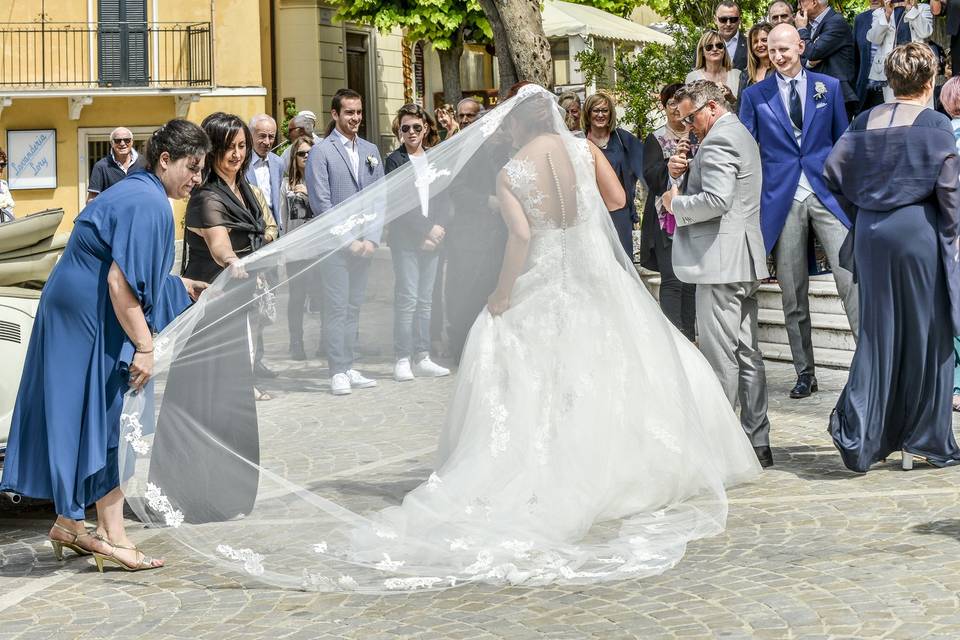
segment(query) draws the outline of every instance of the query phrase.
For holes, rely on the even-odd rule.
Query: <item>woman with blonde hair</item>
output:
[[[697,80],[709,80],[729,88],[735,97],[739,97],[741,73],[738,69],[733,68],[732,62],[721,35],[716,30],[707,30],[701,37],[697,45],[695,69],[686,76],[685,83],[688,84]]]
[[[441,139],[445,140],[459,132],[460,127],[455,115],[455,111],[452,105],[445,103],[436,108],[434,113],[438,128],[444,132]],[[439,137],[439,130],[437,134]]]
[[[590,96],[586,99],[581,117],[583,129],[588,139],[603,151],[604,156],[609,161],[626,193],[626,206],[609,212],[624,250],[632,262],[634,254],[633,247],[633,225],[639,222],[639,215],[635,206],[636,187],[643,174],[643,144],[636,136],[624,129],[617,127],[616,102],[612,96],[604,92],[599,92]]]

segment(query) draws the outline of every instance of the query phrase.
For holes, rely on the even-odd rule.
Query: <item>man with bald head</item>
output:
[[[98,195],[130,174],[143,169],[143,162],[133,147],[133,136],[131,131],[124,127],[118,127],[110,133],[110,149],[107,155],[97,161],[92,170],[89,181],[87,203],[92,200]]]
[[[850,273],[839,266],[839,252],[851,223],[826,185],[822,173],[827,156],[848,126],[844,93],[837,78],[804,69],[802,62],[805,45],[797,29],[788,24],[779,24],[768,34],[768,55],[776,72],[742,92],[740,102],[740,119],[758,142],[763,170],[763,183],[761,199],[761,222],[765,247],[775,258],[777,279],[781,287],[786,328],[798,379],[790,398],[805,398],[817,390],[808,298],[809,279],[808,254],[809,228],[813,230],[826,252],[850,324],[856,336],[858,323],[857,295]]]
[[[246,175],[248,182],[260,189],[271,211],[281,233],[283,232],[280,213],[280,184],[283,173],[283,164],[279,156],[272,151],[276,141],[277,129],[276,121],[270,116],[266,114],[259,114],[250,119],[249,126],[253,140],[253,151]]]

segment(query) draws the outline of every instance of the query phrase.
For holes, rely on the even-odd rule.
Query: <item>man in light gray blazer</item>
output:
[[[680,89],[674,97],[685,123],[691,127],[701,142],[695,158],[688,162],[685,156],[673,156],[668,163],[674,187],[664,195],[664,205],[676,217],[677,229],[674,236],[672,258],[675,272],[680,281],[697,284],[696,301],[697,325],[700,349],[714,369],[732,406],[741,403],[741,423],[764,467],[774,464],[769,445],[769,427],[765,370],[758,344],[758,295],[759,279],[769,277],[759,219],[762,177],[759,150],[755,140],[735,116],[727,112],[723,89],[709,81],[696,81]]]
[[[379,220],[364,225],[359,235],[347,245],[322,261],[320,267],[323,284],[322,347],[326,352],[331,380],[331,392],[335,395],[347,395],[352,389],[374,387],[377,383],[354,369],[355,345],[359,324],[359,312],[364,300],[371,257],[381,241],[383,221],[381,211]],[[362,117],[362,99],[358,93],[349,89],[340,89],[332,99],[331,116],[337,125],[332,134],[313,146],[307,159],[305,177],[310,205],[314,215],[318,217],[385,176],[378,147],[359,137],[358,132]]]

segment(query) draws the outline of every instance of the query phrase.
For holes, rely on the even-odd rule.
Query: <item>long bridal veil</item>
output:
[[[379,592],[443,588],[476,581],[514,584],[577,583],[640,577],[665,571],[681,559],[688,541],[723,531],[727,512],[725,487],[759,472],[753,452],[707,363],[662,315],[622,250],[597,187],[594,163],[586,144],[568,132],[551,93],[530,85],[456,136],[428,152],[426,171],[408,165],[243,261],[247,278],[224,274],[155,340],[156,372],[151,387],[125,398],[119,441],[121,473],[129,507],[144,521],[211,562],[223,563],[269,584],[293,588]],[[319,298],[321,273],[333,255],[340,261],[352,241],[404,214],[420,215],[420,189],[429,188],[429,207],[449,207],[443,312],[451,339],[470,330],[455,378],[393,382],[394,276],[384,248],[371,261],[366,299],[361,306],[357,368],[379,379],[379,386],[342,397],[330,395],[325,360],[286,361],[270,402],[254,402],[250,365],[259,323],[277,313],[264,333],[268,361],[286,357],[289,326],[306,317],[306,341],[317,344],[319,317],[288,299]],[[530,234],[526,260],[504,315],[492,317],[484,306],[503,262],[506,233],[501,215],[507,206],[524,211]],[[361,171],[376,160],[361,158]]]

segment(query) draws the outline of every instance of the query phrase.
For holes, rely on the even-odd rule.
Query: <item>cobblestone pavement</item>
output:
[[[536,588],[468,586],[442,592],[378,596],[308,593],[259,587],[240,576],[199,561],[160,531],[131,527],[133,539],[170,564],[162,570],[134,574],[116,571],[100,576],[91,561],[81,558],[58,564],[44,539],[53,515],[48,505],[0,505],[0,638],[359,638],[507,639],[664,638],[960,638],[960,469],[936,470],[921,463],[911,472],[900,471],[898,455],[862,476],[845,471],[825,432],[826,420],[846,377],[845,371],[818,371],[821,393],[797,402],[785,397],[794,380],[792,366],[768,362],[775,466],[754,483],[731,490],[728,528],[723,535],[693,543],[679,566],[659,577],[587,587]],[[403,480],[383,489],[374,504],[389,502],[430,472],[426,466],[452,379],[420,380],[402,386],[384,378],[377,390],[334,400],[326,394],[297,393],[293,386],[320,376],[319,362],[298,363],[273,361],[282,374],[270,387],[284,402],[261,403],[261,428],[269,433],[284,412],[284,437],[297,445],[313,440],[290,477],[320,481],[343,477],[343,470],[359,464],[392,468],[391,477]],[[359,411],[369,418],[349,446],[325,450],[322,429],[354,428],[338,422],[332,403],[339,402],[337,411]],[[368,353],[366,370],[387,379],[388,364]],[[268,353],[285,350],[280,337],[268,341]],[[369,477],[352,487],[371,487]]]

